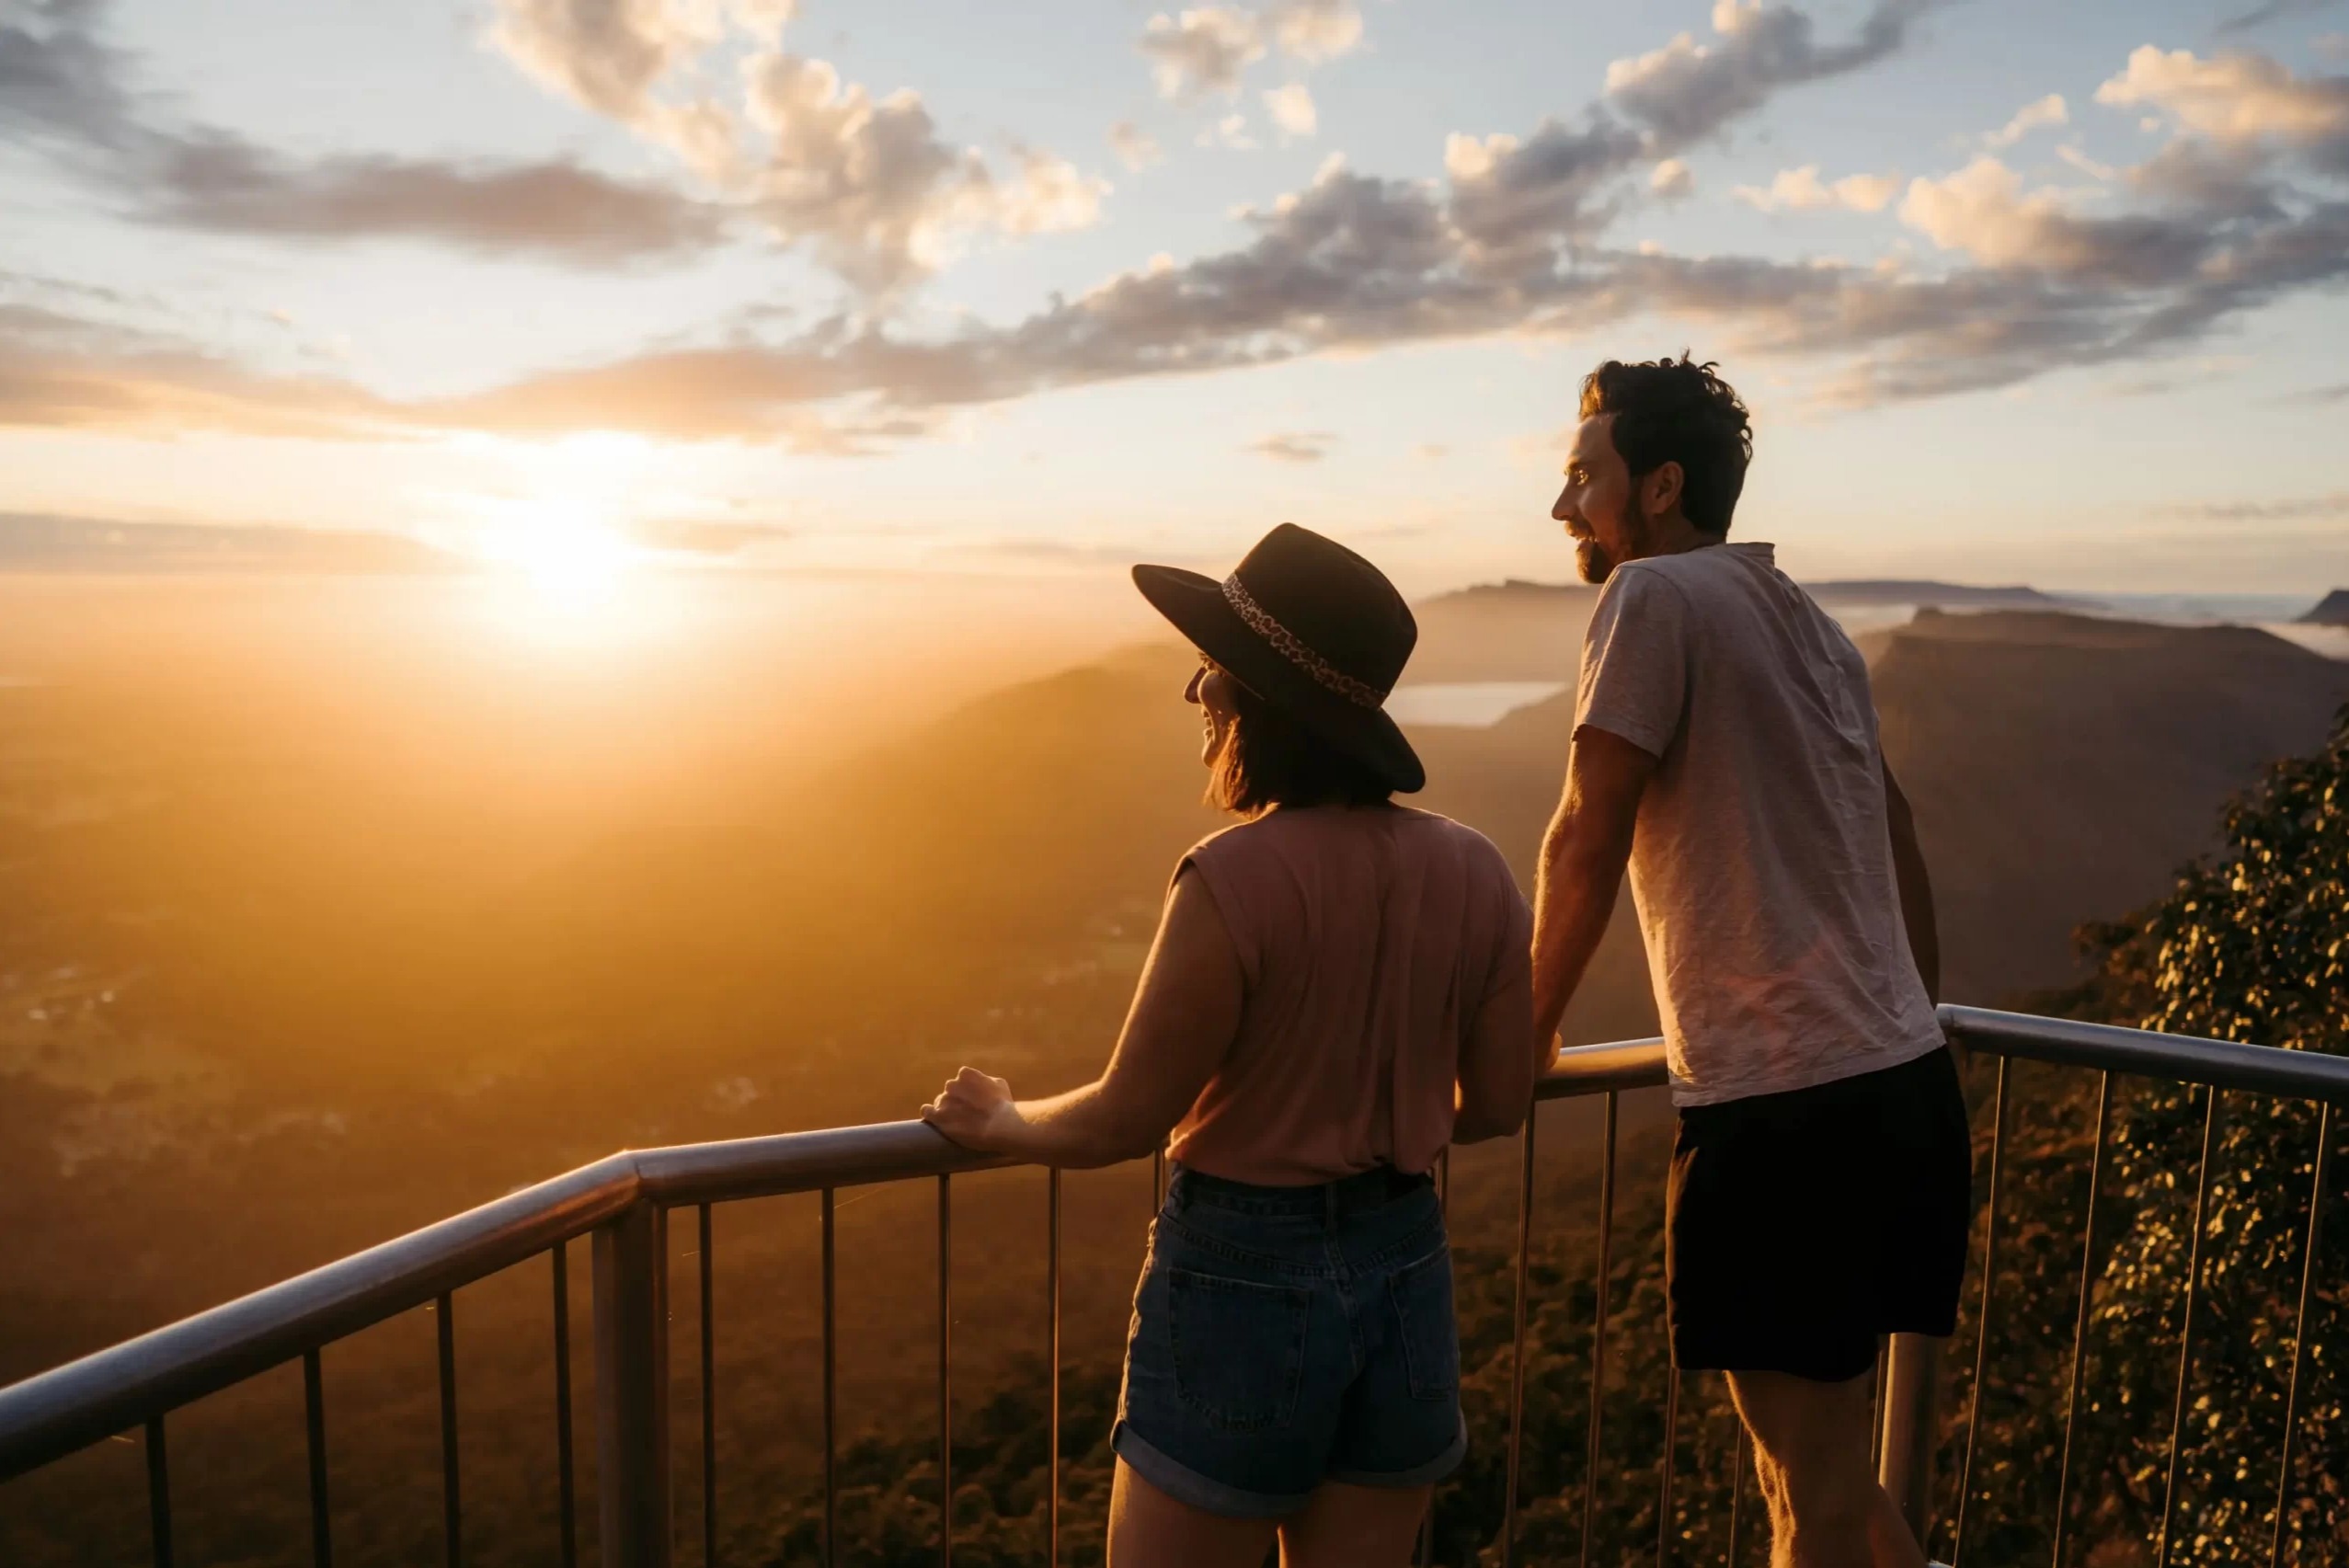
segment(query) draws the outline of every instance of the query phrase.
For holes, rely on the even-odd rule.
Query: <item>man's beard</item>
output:
[[[1584,582],[1594,585],[1605,583],[1620,562],[1595,536],[1576,541],[1577,574]],[[1637,558],[1647,551],[1651,532],[1644,516],[1633,515],[1625,521],[1633,553],[1626,558]]]

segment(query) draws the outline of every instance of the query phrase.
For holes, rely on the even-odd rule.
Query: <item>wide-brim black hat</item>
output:
[[[1300,526],[1283,523],[1260,541],[1225,580],[1167,566],[1137,565],[1131,574],[1142,595],[1199,649],[1255,693],[1299,720],[1321,739],[1365,764],[1399,794],[1423,788],[1426,770],[1383,704],[1416,643],[1416,624],[1401,594],[1375,566],[1351,550]]]

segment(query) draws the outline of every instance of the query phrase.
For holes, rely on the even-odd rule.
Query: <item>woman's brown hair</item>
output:
[[[1366,765],[1327,743],[1283,710],[1267,702],[1233,678],[1231,683],[1235,715],[1223,748],[1211,773],[1205,797],[1208,806],[1251,816],[1275,806],[1357,805],[1382,804],[1392,799],[1392,788]]]

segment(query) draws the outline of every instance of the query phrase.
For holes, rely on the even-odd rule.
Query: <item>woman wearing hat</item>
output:
[[[1449,1250],[1430,1167],[1447,1143],[1511,1134],[1526,1116],[1534,1075],[1527,907],[1497,850],[1470,828],[1391,801],[1425,783],[1419,760],[1382,706],[1416,639],[1410,610],[1377,567],[1331,540],[1283,524],[1221,581],[1164,567],[1135,567],[1137,587],[1203,654],[1185,697],[1201,707],[1209,800],[1243,818],[1182,857],[1124,1030],[1099,1080],[1048,1100],[1015,1101],[1006,1082],[967,1067],[922,1113],[945,1135],[973,1149],[1071,1168],[1104,1165],[1149,1154],[1171,1133],[1172,1175],[1136,1296],[1118,1419],[1108,1537],[1110,1568],[1259,1568],[1277,1531],[1290,1568],[1406,1563],[1433,1486],[1465,1453]]]

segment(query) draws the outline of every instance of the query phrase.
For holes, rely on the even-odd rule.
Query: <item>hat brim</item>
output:
[[[1426,785],[1425,769],[1399,726],[1382,709],[1364,707],[1322,686],[1272,647],[1241,618],[1223,595],[1220,580],[1177,567],[1144,564],[1132,567],[1133,581],[1145,599],[1196,647],[1263,698],[1295,716],[1322,739],[1368,766],[1397,793],[1415,793]]]

